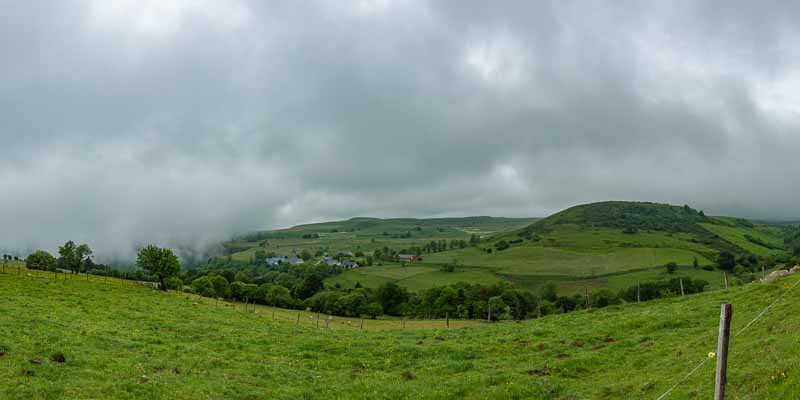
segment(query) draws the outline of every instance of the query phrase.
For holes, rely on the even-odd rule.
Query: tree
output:
[[[503,319],[506,317],[505,313],[508,307],[503,300],[501,296],[494,296],[489,299],[488,304],[489,310],[491,311],[492,319],[495,320]]]
[[[592,293],[591,302],[592,306],[599,308],[606,307],[612,305],[620,304],[621,300],[616,292],[607,289],[601,289]]]
[[[59,248],[60,259],[65,267],[73,271],[73,273],[79,273],[85,262],[93,253],[87,244],[76,245],[73,241],[69,241]]]
[[[279,285],[275,285],[267,284],[264,300],[267,304],[278,307],[287,308],[291,306],[293,302],[290,292],[287,288]]]
[[[377,290],[377,298],[382,307],[383,311],[393,315],[394,308],[408,300],[408,294],[394,282],[387,282],[379,287]]]
[[[192,281],[191,285],[195,293],[202,296],[207,297],[217,297],[214,288],[213,284],[210,277],[207,275],[196,279]]]
[[[259,249],[254,252],[254,262],[255,264],[259,264],[264,263],[267,256],[266,252],[262,249]]]
[[[316,293],[320,291],[324,288],[323,281],[322,277],[318,274],[313,273],[305,277],[299,287],[297,287],[296,294],[297,297],[304,300],[310,298]]]
[[[552,301],[550,302],[555,302],[557,298],[557,287],[555,283],[547,281],[541,289],[541,297],[545,300]]]
[[[228,280],[224,277],[219,275],[214,274],[209,276],[209,279],[214,291],[216,297],[227,298],[231,298],[231,293],[230,284]]]
[[[341,315],[351,317],[357,317],[365,306],[366,298],[363,293],[357,291],[341,297],[337,300],[334,307],[336,312]]]
[[[667,273],[672,274],[677,270],[677,264],[674,262],[670,262],[665,265],[667,272]]]
[[[158,247],[154,245],[149,245],[139,250],[136,262],[137,266],[147,271],[158,279],[160,283],[159,287],[163,290],[168,290],[164,283],[166,279],[177,275],[180,269],[180,265],[177,256],[173,253],[171,249]]]
[[[183,288],[183,281],[181,281],[181,279],[176,276],[173,276],[166,279],[165,278],[164,284],[167,289],[172,290],[182,290]]]
[[[503,240],[502,240],[494,245],[498,251],[500,251],[504,250],[510,247],[509,243],[507,241]]]
[[[729,271],[734,269],[736,263],[735,256],[731,253],[727,251],[723,250],[719,254],[717,258],[717,264],[718,268]]]
[[[374,302],[364,305],[361,310],[361,313],[370,316],[373,320],[378,316],[383,314],[383,309],[379,303]]]
[[[27,257],[26,262],[26,267],[29,269],[35,269],[46,270],[55,265],[56,261],[54,257],[49,253],[42,250],[38,250],[33,253]]]
[[[694,257],[693,260],[693,268],[696,269],[699,267],[699,263],[697,257]]]

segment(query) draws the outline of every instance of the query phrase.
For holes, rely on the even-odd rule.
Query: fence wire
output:
[[[733,336],[735,338],[739,336],[743,333],[754,323],[764,315],[770,309],[797,286],[800,284],[800,278],[796,282],[776,298],[766,307],[743,327]],[[706,358],[696,366],[687,374],[656,399],[657,400],[661,400],[665,398],[676,388],[685,382],[711,358]]]

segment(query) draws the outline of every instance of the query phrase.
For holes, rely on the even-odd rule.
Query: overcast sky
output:
[[[800,218],[800,39],[798,2],[759,2],[523,1],[516,2],[456,1],[142,1],[0,1],[0,249],[49,248],[70,239],[89,243],[99,255],[127,255],[140,243],[208,242],[239,232],[351,216],[541,216],[575,204],[612,199],[643,200],[691,205],[710,213],[765,218]]]

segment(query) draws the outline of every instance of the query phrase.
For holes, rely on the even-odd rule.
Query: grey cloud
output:
[[[391,2],[266,2],[246,1],[161,3],[121,1],[3,2],[0,18],[0,139],[5,150],[0,162],[0,247],[11,249],[52,248],[68,239],[87,241],[104,257],[129,256],[137,244],[154,241],[166,244],[212,243],[238,232],[355,215],[392,216],[494,215],[539,216],[582,202],[625,199],[688,203],[710,212],[765,218],[798,218],[795,153],[800,144],[795,96],[800,85],[798,33],[793,23],[800,15],[795,3],[699,2],[688,4],[625,2]]]

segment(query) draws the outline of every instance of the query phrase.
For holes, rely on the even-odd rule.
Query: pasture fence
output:
[[[722,304],[721,308],[719,334],[716,353],[709,353],[710,356],[705,358],[701,361],[685,375],[666,390],[655,400],[661,400],[665,399],[677,388],[684,383],[707,363],[712,357],[717,359],[717,366],[715,378],[715,400],[723,400],[725,395],[727,364],[727,355],[729,343],[729,331],[732,312],[732,304]],[[753,324],[759,320],[772,308],[797,287],[800,282],[799,278],[792,285],[785,290],[733,335],[734,339],[746,332]],[[727,276],[726,278],[726,289],[727,287]]]

